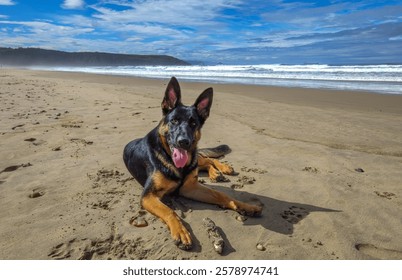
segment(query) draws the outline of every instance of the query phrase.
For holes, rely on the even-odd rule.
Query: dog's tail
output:
[[[212,148],[207,148],[199,149],[197,153],[203,157],[214,158],[220,158],[230,153],[231,151],[230,147],[227,145],[219,145],[219,146]]]

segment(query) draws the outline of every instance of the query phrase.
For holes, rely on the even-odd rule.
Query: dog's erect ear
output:
[[[164,116],[165,115],[171,110],[175,108],[177,105],[181,104],[181,92],[179,84],[176,78],[172,77],[166,89],[164,98],[161,105]]]
[[[208,88],[202,93],[200,95],[195,102],[194,106],[197,110],[198,115],[205,121],[208,118],[213,99],[213,90],[212,88]]]

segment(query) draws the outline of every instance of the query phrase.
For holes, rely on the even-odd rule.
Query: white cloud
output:
[[[165,1],[155,0],[150,0],[146,1],[135,1],[127,3],[127,1],[112,1],[116,6],[119,2],[121,6],[129,7],[131,9],[119,10],[115,10],[102,6],[103,2],[100,4],[96,4],[91,7],[99,13],[93,16],[103,21],[124,23],[143,22],[150,22],[164,24],[191,26],[210,25],[212,20],[219,15],[220,10],[224,8],[234,7],[241,1],[221,0],[206,0],[202,1],[196,0],[188,0],[184,1],[180,0],[169,0]]]
[[[62,3],[62,8],[67,9],[80,9],[84,7],[85,3],[83,0],[65,0],[63,4]]]
[[[71,15],[67,16],[56,16],[56,20],[59,24],[75,26],[76,27],[93,27],[97,25],[97,21],[89,17],[84,16],[80,15]]]
[[[16,5],[16,3],[11,0],[0,0],[0,5]]]
[[[390,41],[402,41],[402,35],[398,36],[397,36],[389,38]]]
[[[174,55],[182,56],[182,52],[187,55],[201,45],[208,46],[216,44],[216,39],[208,39],[209,30],[216,30],[221,35],[226,31],[225,26],[220,20],[222,8],[234,8],[239,4],[239,0],[206,0],[202,3],[198,0],[169,0],[163,1],[157,0],[135,1],[117,0],[104,0],[89,6],[94,13],[89,17],[78,15],[56,17],[59,23],[69,26],[93,28],[92,37],[100,39],[102,35],[108,35],[113,41],[109,44],[90,44],[99,50],[107,45],[107,50],[112,51],[116,45],[116,41],[121,42],[119,52],[126,50],[142,53],[154,53],[162,51]]]
[[[29,31],[24,35],[27,36],[33,35],[32,38],[54,40],[59,37],[63,37],[74,36],[92,32],[94,30],[91,28],[80,28],[68,26],[58,25],[42,21],[8,21],[2,20],[4,21],[0,21],[0,24],[5,24],[19,26],[20,30]]]

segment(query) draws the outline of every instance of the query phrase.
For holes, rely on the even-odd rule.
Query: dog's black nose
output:
[[[178,139],[178,143],[180,147],[181,148],[186,149],[190,148],[191,144],[190,140],[189,140],[185,138],[180,138]]]

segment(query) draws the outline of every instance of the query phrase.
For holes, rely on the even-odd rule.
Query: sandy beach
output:
[[[231,182],[211,183],[204,173],[200,177],[207,185],[244,201],[264,203],[263,217],[240,220],[236,212],[178,197],[167,198],[166,203],[180,215],[193,237],[195,245],[191,251],[182,251],[175,246],[165,225],[158,219],[141,209],[139,203],[142,187],[132,179],[122,160],[123,147],[133,139],[142,137],[157,125],[162,116],[160,105],[168,80],[160,80],[74,73],[0,69],[0,259],[310,259],[402,259],[402,96],[355,92],[255,86],[180,82],[184,104],[191,104],[205,88],[213,86],[215,94],[210,116],[203,128],[199,148],[228,144],[233,152],[224,158],[240,174],[228,177]],[[224,237],[225,247],[221,256],[214,251],[203,223],[207,217],[213,220]],[[129,222],[138,217],[147,223],[146,227],[135,227]]]

